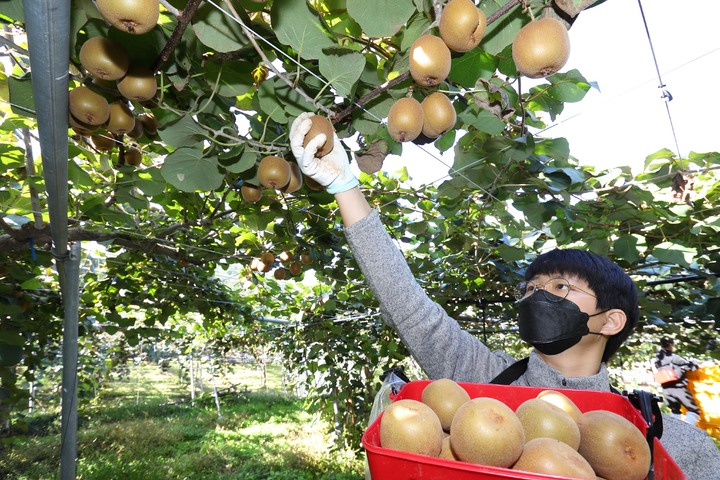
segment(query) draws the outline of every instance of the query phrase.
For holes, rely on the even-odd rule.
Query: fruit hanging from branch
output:
[[[129,58],[127,53],[122,45],[112,39],[103,37],[94,37],[87,40],[82,46],[79,53],[79,58],[82,65],[90,74],[97,78],[110,81],[119,80],[125,76],[129,67]]]
[[[557,19],[550,17],[546,17],[531,22],[523,27],[516,35],[512,44],[512,54],[513,60],[519,73],[529,78],[542,78],[558,72],[566,63],[570,54],[570,44],[569,37],[566,27]]]
[[[439,32],[442,39],[450,49],[459,52],[466,52],[476,47],[482,39],[485,33],[487,20],[485,14],[470,0],[450,0],[443,9],[441,15],[439,23]]]
[[[95,0],[95,4],[100,14],[109,24],[122,31],[132,34],[142,34],[148,32],[157,25],[159,18],[159,0]]]
[[[420,135],[423,127],[423,109],[419,101],[412,97],[405,97],[396,101],[389,110],[387,124],[389,132],[392,138],[399,142],[405,142],[412,141]]]
[[[457,115],[452,103],[448,96],[441,92],[433,92],[422,100],[421,104],[423,111],[423,120],[422,133],[429,138],[435,138],[443,134],[452,128],[456,123]]]
[[[445,80],[450,72],[451,64],[451,53],[448,47],[440,37],[432,35],[422,35],[413,43],[410,49],[410,61],[409,67],[410,73],[415,82],[422,86],[431,86],[436,85]]]

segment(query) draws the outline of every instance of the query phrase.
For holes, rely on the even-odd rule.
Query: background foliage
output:
[[[109,353],[96,342],[97,330],[110,334],[118,346],[165,340],[187,349],[199,344],[220,354],[237,349],[274,349],[316,386],[315,406],[333,420],[340,441],[357,446],[381,370],[407,357],[404,349],[379,320],[377,307],[345,243],[332,195],[305,186],[293,195],[267,189],[258,203],[243,201],[240,185],[257,183],[256,164],[269,153],[292,160],[287,138],[290,122],[304,110],[327,114],[360,163],[383,160],[385,153],[402,154],[403,146],[390,138],[384,120],[393,101],[410,94],[419,99],[438,89],[451,97],[459,118],[454,129],[424,146],[454,153],[453,171],[441,184],[416,187],[404,171],[361,173],[361,184],[425,290],[461,322],[495,347],[524,352],[514,332],[510,290],[534,256],[556,246],[584,248],[616,260],[636,281],[641,292],[642,324],[614,361],[619,364],[648,358],[658,334],[674,334],[690,354],[717,356],[720,257],[719,152],[693,153],[682,159],[666,148],[647,156],[644,173],[634,176],[629,167],[606,170],[601,166],[579,166],[565,138],[544,138],[536,133],[561,114],[565,103],[580,101],[591,86],[578,70],[558,73],[528,88],[517,75],[509,50],[514,34],[531,19],[518,0],[487,0],[480,4],[490,23],[484,41],[468,53],[454,54],[449,79],[437,87],[419,87],[408,75],[408,48],[419,35],[433,31],[442,3],[426,0],[234,1],[163,1],[159,24],[150,33],[130,36],[106,24],[90,0],[73,0],[69,88],[86,84],[112,100],[122,100],[113,85],[98,84],[83,70],[77,53],[88,37],[107,36],[124,45],[132,62],[156,70],[159,90],[151,102],[128,102],[135,114],[152,113],[161,125],[156,135],[113,137],[117,145],[110,153],[96,148],[91,132],[68,129],[70,239],[85,246],[81,295],[82,375],[100,379],[108,369],[89,367]],[[21,2],[1,2],[0,17],[6,28],[5,70],[0,77],[0,280],[0,407],[23,409],[29,383],[58,360],[62,310],[50,247],[46,193],[37,144],[36,119]],[[287,250],[297,259],[305,251],[312,259],[299,276],[283,280],[250,268],[252,260],[269,251],[276,253],[273,269],[290,267],[276,255]],[[562,14],[553,1],[527,1],[536,16]],[[143,160],[139,168],[124,164],[125,152],[130,147],[142,148]]]

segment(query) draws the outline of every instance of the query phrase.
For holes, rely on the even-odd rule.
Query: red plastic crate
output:
[[[567,478],[556,476],[517,471],[508,469],[442,459],[384,448],[380,447],[380,415],[366,430],[362,438],[362,444],[366,451],[369,469],[373,480],[411,480],[420,479],[471,480],[513,479],[537,479],[546,480]],[[599,409],[611,411],[628,419],[645,434],[647,428],[645,422],[639,411],[635,409],[627,398],[613,393],[582,390],[554,389],[561,392],[570,398],[582,412]],[[500,400],[513,410],[526,400],[536,397],[538,393],[548,388],[463,383],[459,382],[472,398],[481,397],[490,397]],[[654,480],[686,480],[685,476],[657,439],[655,439],[653,450],[654,454]],[[393,399],[393,401],[404,399],[420,400],[422,392],[429,380],[408,382]]]

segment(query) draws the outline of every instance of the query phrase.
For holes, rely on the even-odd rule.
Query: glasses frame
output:
[[[531,281],[524,281],[518,284],[513,290],[513,294],[517,301],[520,301],[532,295],[527,293],[528,286],[534,286],[534,292],[540,290],[549,302],[559,302],[565,299],[569,295],[570,291],[576,291],[597,298],[594,294],[587,291],[573,284],[568,280],[563,277],[555,277],[542,284]],[[556,282],[559,280],[564,281],[564,283],[568,288],[564,296],[557,295],[546,290],[546,285],[552,282]],[[552,297],[547,296],[549,292]]]

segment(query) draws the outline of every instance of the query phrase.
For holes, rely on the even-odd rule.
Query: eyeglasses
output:
[[[577,291],[591,296],[597,298],[595,295],[569,283],[568,279],[560,278],[554,278],[542,284],[537,284],[531,281],[522,282],[515,287],[514,292],[514,296],[518,301],[530,296],[539,289],[543,291],[546,299],[551,302],[558,302],[564,300],[568,295],[570,291]]]

